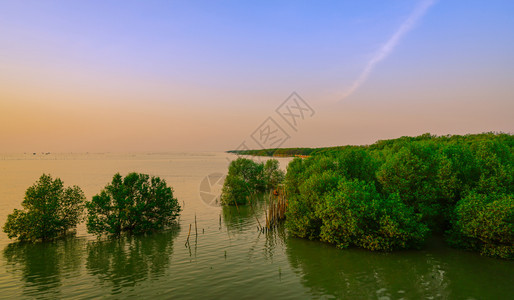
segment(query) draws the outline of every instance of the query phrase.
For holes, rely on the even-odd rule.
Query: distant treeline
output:
[[[320,154],[324,154],[332,152],[337,152],[345,149],[351,147],[367,147],[365,146],[336,146],[332,147],[312,148],[277,148],[271,149],[249,150],[230,150],[225,152],[240,155],[262,156],[277,157],[294,157],[301,156],[299,157],[310,156]]]
[[[436,140],[440,142],[451,142],[455,143],[461,141],[475,141],[488,139],[489,137],[494,136],[502,142],[506,142],[511,148],[514,142],[511,134],[488,132],[490,133],[460,135],[450,135],[438,136],[427,133],[419,136],[414,137],[406,136],[395,139],[384,140],[380,140],[370,145],[362,145],[356,146],[352,145],[312,148],[276,148],[264,149],[242,150],[228,150],[227,153],[242,155],[280,157],[310,156],[314,155],[336,153],[351,148],[366,148],[370,150],[380,150],[394,146],[397,147],[414,142],[430,140]]]
[[[308,156],[317,150],[326,148],[276,148],[272,149],[248,150],[230,150],[226,152],[241,155],[263,156],[278,157],[292,157],[300,155],[303,156]]]

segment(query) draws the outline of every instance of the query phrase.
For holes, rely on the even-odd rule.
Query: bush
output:
[[[439,229],[442,226],[441,217],[443,210],[443,203],[440,189],[436,182],[439,163],[439,156],[433,145],[419,142],[422,144],[415,144],[407,145],[388,157],[377,173],[377,178],[381,185],[383,191],[386,195],[397,193],[405,204],[414,208],[415,212],[422,214],[424,222],[428,223],[430,227]]]
[[[277,160],[273,159],[267,161],[266,164],[254,162],[253,160],[244,158],[238,158],[230,163],[228,172],[222,190],[221,201],[223,205],[247,204],[248,198],[252,195],[265,192],[277,187],[284,179],[284,172],[279,169],[279,164]]]
[[[341,249],[353,245],[367,249],[387,251],[415,247],[419,246],[424,240],[428,232],[427,226],[420,222],[420,215],[416,215],[412,209],[403,203],[396,193],[386,198],[380,195],[376,190],[374,184],[356,180],[351,181],[341,180],[337,189],[326,195],[324,201],[320,202],[316,214],[322,221],[320,240],[335,244]]]
[[[473,192],[458,202],[455,208],[455,216],[454,225],[450,234],[449,240],[453,245],[480,251],[484,255],[510,259],[514,259],[514,198],[512,194],[496,194],[486,195]]]
[[[370,151],[368,151],[362,147],[346,147],[345,150],[335,154],[335,157],[338,171],[346,178],[351,179],[356,179],[363,180],[369,182],[376,182],[375,174],[378,168],[378,164],[376,160],[371,156]]]
[[[477,184],[477,191],[484,194],[501,193],[510,193],[514,192],[514,157],[512,149],[510,149],[504,144],[493,140],[488,141],[483,141],[474,145],[477,164],[480,171],[480,177]]]
[[[337,188],[337,184],[341,178],[334,170],[327,170],[320,174],[316,172],[300,185],[298,194],[288,194],[288,206],[286,212],[286,226],[292,235],[303,238],[315,239],[319,239],[320,229],[322,221],[316,214],[316,209],[325,194]]]
[[[145,174],[131,173],[124,178],[118,173],[114,175],[111,183],[104,188],[100,194],[94,196],[91,202],[87,202],[88,214],[87,224],[88,232],[98,235],[104,234],[118,235],[123,232],[140,233],[149,231],[162,229],[172,224],[178,215],[181,209],[176,198],[173,197],[173,189],[167,186],[166,181],[162,180],[158,177],[151,177]]]
[[[26,190],[24,201],[22,203],[24,210],[15,209],[13,213],[9,215],[3,229],[7,234],[9,238],[17,238],[21,241],[49,240],[63,236],[76,226],[81,220],[83,215],[85,198],[84,194],[80,188],[76,186],[64,188],[63,183],[58,177],[54,181],[50,175],[43,174],[35,184]]]

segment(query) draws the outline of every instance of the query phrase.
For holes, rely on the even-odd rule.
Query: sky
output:
[[[257,148],[273,146],[290,147],[317,147],[354,144],[370,144],[378,140],[429,133],[440,135],[476,133],[492,131],[514,133],[514,1],[407,0],[342,1],[57,1],[0,0],[0,152],[126,152],[223,151],[240,147]],[[282,136],[274,145],[262,138],[277,130]],[[292,109],[296,118],[283,114],[286,108]]]

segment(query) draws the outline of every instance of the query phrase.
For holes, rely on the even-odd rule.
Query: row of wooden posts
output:
[[[258,223],[258,229],[262,232],[268,231],[279,225],[281,221],[285,219],[285,214],[287,207],[287,200],[285,196],[285,191],[283,186],[279,186],[276,190],[270,191],[269,196],[269,202],[267,205],[265,201],[265,223],[263,227],[254,211],[254,214]],[[251,202],[250,200],[250,205],[252,205]],[[252,208],[253,211],[253,205]]]

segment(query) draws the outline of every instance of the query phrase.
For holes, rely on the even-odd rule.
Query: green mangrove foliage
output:
[[[151,177],[145,174],[131,173],[124,178],[119,173],[114,175],[112,182],[105,187],[100,194],[93,196],[92,201],[85,203],[88,209],[87,226],[88,232],[98,235],[107,234],[114,235],[118,235],[123,232],[139,233],[162,229],[172,224],[178,215],[181,209],[177,200],[173,195],[173,189],[167,186],[166,181],[156,177]]]
[[[317,217],[322,221],[320,232],[320,240],[335,244],[342,249],[352,245],[372,250],[390,250],[415,247],[422,243],[428,231],[428,227],[420,221],[420,215],[414,213],[414,209],[404,204],[396,193],[384,196],[377,192],[374,184],[356,179],[352,181],[342,179],[337,188],[326,195],[316,210]]]
[[[458,202],[455,211],[453,229],[452,233],[449,237],[450,244],[461,246],[476,250],[485,255],[505,258],[514,259],[514,198],[512,194],[480,194],[473,192]]]
[[[230,163],[228,172],[222,189],[221,200],[222,204],[227,205],[234,205],[247,204],[249,197],[255,194],[262,193],[275,188],[284,180],[284,172],[279,169],[279,161],[272,159],[265,162],[267,163],[259,163],[250,159],[242,158],[238,158]]]
[[[61,237],[65,235],[77,225],[82,219],[84,208],[85,198],[84,194],[80,188],[76,186],[64,188],[63,182],[58,178],[54,179],[49,175],[43,174],[36,183],[26,190],[25,197],[22,203],[23,210],[15,209],[13,213],[9,215],[3,229],[7,234],[9,238],[16,238],[21,241],[26,241],[49,240]]]
[[[513,256],[514,135],[486,133],[474,135],[437,137],[429,134],[383,141],[367,146],[353,146],[322,148],[310,151],[310,157],[305,159],[295,158],[289,164],[285,178],[285,185],[288,202],[286,225],[293,236],[325,241],[341,247],[356,246],[372,250],[388,250],[417,247],[423,242],[430,232],[445,233],[450,244],[460,247],[477,250],[486,255],[508,258]]]
[[[284,171],[280,170],[280,166],[278,160],[273,159],[269,159],[264,163],[263,172],[263,179],[266,185],[266,190],[270,190],[274,189],[278,187],[278,185],[282,183],[285,177],[285,175]]]

